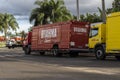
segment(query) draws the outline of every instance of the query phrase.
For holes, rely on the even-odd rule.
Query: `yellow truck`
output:
[[[102,60],[103,60],[107,57],[105,56],[112,55],[116,57],[116,59],[120,60],[120,12],[116,12],[116,13],[109,14],[107,17],[107,19],[106,23],[103,23],[97,24],[91,27],[89,42],[89,48],[93,50],[97,59]]]

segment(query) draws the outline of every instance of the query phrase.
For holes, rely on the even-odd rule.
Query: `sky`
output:
[[[37,0],[0,0],[0,13],[9,13],[14,15],[18,23],[20,28],[19,27],[18,32],[24,30],[27,32],[28,28],[33,25],[29,23],[29,17],[32,10],[33,9],[37,6],[34,5],[34,2]],[[101,0],[79,0],[80,14],[91,13],[98,13],[98,11],[97,7],[100,7],[101,9]],[[70,10],[72,14],[76,15],[76,0],[64,0],[65,2],[65,4],[68,10]],[[113,0],[105,0],[106,9],[107,8],[111,8],[112,6],[112,4]]]

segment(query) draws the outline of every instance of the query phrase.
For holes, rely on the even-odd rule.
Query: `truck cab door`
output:
[[[93,28],[90,30],[89,43],[89,48],[94,48],[97,43],[99,43],[99,39],[100,37],[99,32],[99,28]]]

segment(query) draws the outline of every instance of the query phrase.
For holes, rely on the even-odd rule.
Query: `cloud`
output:
[[[18,20],[28,20],[29,18],[29,16],[25,15],[15,15],[15,18]]]
[[[18,15],[22,14],[26,15],[24,14],[29,15],[31,11],[35,6],[34,3],[36,0],[0,0],[0,12],[4,12],[5,13],[6,12],[14,14],[18,14]],[[97,10],[98,12],[97,7],[101,7],[101,0],[79,0],[80,12],[80,13],[93,12],[97,12]],[[76,14],[76,0],[64,0],[67,7],[73,14]],[[113,0],[105,0],[106,1],[106,5],[107,9],[109,6],[110,8]]]
[[[102,0],[79,0],[80,14],[90,13],[94,13],[98,12],[98,9],[96,8],[100,7],[101,9],[101,4],[102,6],[101,1]],[[65,0],[65,3],[68,9],[75,15],[76,15],[76,0]],[[108,8],[112,7],[112,4],[113,0],[105,0],[106,8]]]
[[[29,14],[34,7],[34,4],[35,0],[0,0],[0,12],[6,13],[6,12],[14,14]]]
[[[37,0],[0,0],[0,13],[10,13],[15,15],[15,17],[17,20],[19,24],[19,26],[22,28],[19,30],[27,30],[28,27],[32,26],[29,22],[29,16],[32,10],[32,9],[36,7],[34,4],[34,2]],[[91,13],[97,13],[98,11],[97,7],[101,7],[101,0],[79,0],[80,14]],[[72,13],[75,15],[76,15],[76,0],[64,0],[65,2],[65,4],[67,7],[71,12]],[[106,8],[110,8],[112,5],[112,1],[114,0],[105,0],[106,4]]]

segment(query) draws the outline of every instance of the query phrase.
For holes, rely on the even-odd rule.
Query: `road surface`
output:
[[[106,59],[108,60],[102,61],[96,60],[94,56],[90,56],[87,54],[83,54],[76,58],[71,58],[67,56],[65,56],[61,58],[54,57],[50,55],[45,56],[41,56],[37,53],[33,53],[32,55],[24,55],[24,53],[21,48],[10,49],[4,48],[0,48],[0,80],[120,80],[120,61],[117,61],[114,57],[110,57]]]

